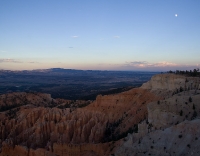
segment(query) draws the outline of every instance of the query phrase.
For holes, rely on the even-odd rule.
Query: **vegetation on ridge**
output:
[[[183,75],[195,77],[200,76],[200,72],[198,67],[197,69],[195,69],[188,71],[189,70],[183,71],[185,70],[181,71],[182,70],[171,71],[171,70],[166,73],[173,73]]]

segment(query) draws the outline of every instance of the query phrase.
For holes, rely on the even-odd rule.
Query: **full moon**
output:
[[[179,16],[177,15],[179,14],[175,14],[175,17]]]

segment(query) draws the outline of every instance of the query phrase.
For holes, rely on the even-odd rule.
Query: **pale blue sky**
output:
[[[16,70],[27,69],[52,68],[55,67],[79,69],[121,70],[147,70],[192,69],[200,66],[200,0],[103,0],[99,1],[95,0],[20,0],[0,0],[0,69],[12,69]],[[179,15],[176,18],[175,14]]]

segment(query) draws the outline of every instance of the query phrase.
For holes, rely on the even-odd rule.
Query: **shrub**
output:
[[[190,96],[189,98],[189,102],[192,102],[192,98]]]
[[[193,110],[195,110],[195,105],[193,103]]]
[[[191,119],[193,120],[194,119],[197,117],[197,113],[198,112],[194,111]]]
[[[189,149],[191,147],[189,143],[187,146]]]
[[[181,117],[183,115],[183,111],[182,110],[179,112]]]

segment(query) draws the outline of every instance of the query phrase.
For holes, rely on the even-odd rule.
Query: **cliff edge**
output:
[[[115,155],[120,156],[124,155],[129,156],[135,155],[139,156],[148,155],[153,155],[157,156],[161,155],[165,156],[176,155],[196,155],[196,156],[200,154],[200,143],[199,145],[200,134],[198,129],[200,124],[200,89],[199,91],[200,78],[196,77],[188,77],[180,75],[170,74],[160,74],[152,77],[150,81],[144,84],[143,84],[141,88],[146,89],[153,93],[157,95],[164,96],[162,100],[151,102],[147,104],[148,114],[148,118],[144,121],[138,125],[138,133],[129,134],[125,141],[120,146],[115,153]]]

